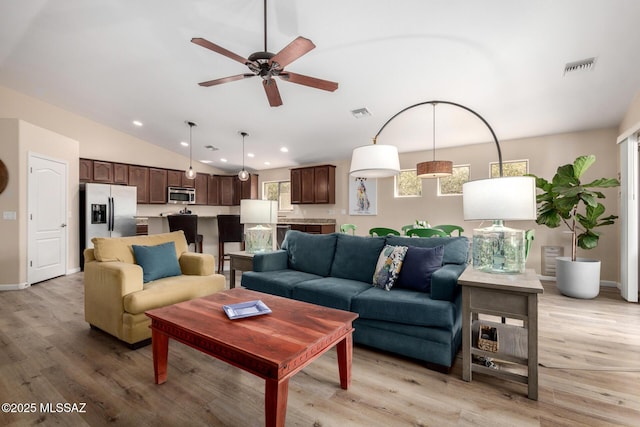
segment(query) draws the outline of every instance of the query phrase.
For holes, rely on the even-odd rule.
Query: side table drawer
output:
[[[518,319],[525,319],[528,314],[528,298],[526,294],[508,293],[488,289],[478,288],[469,288],[470,296],[470,308],[472,312],[478,312]]]

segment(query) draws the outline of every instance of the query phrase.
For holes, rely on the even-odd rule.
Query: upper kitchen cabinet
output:
[[[79,182],[93,182],[93,161],[89,159],[84,159],[80,158],[79,161]]]
[[[208,205],[208,190],[209,174],[203,173],[197,173],[196,177],[193,181],[196,192],[196,205]]]
[[[167,186],[172,187],[182,187],[182,178],[185,174],[184,171],[172,170],[167,170]]]
[[[225,206],[233,206],[235,201],[235,180],[238,178],[235,176],[224,176],[219,176],[220,190],[220,205]]]
[[[154,168],[149,168],[149,204],[162,204],[167,203],[167,187],[168,171],[164,169]]]
[[[217,175],[210,175],[207,190],[208,195],[207,200],[207,204],[210,205],[217,206],[221,204],[220,199],[220,177]]]
[[[320,165],[316,166],[292,169],[290,177],[291,181],[291,204],[335,204],[335,165]]]
[[[117,184],[128,185],[128,164],[114,163],[113,166],[113,183]]]
[[[137,203],[142,204],[149,204],[149,168],[141,166],[129,165],[129,177],[128,181],[130,186],[137,186]]]
[[[110,162],[95,160],[93,162],[93,182],[102,183],[113,183],[113,164]]]
[[[241,199],[258,199],[258,175],[254,174],[250,174],[248,181],[241,181],[236,177],[235,181],[236,185],[235,192],[236,190],[235,197],[236,202],[235,204],[239,205]]]

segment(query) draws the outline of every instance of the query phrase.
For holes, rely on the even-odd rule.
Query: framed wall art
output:
[[[377,178],[367,178],[355,177],[349,176],[349,215],[377,215]]]

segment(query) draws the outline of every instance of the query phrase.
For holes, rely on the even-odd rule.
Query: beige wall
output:
[[[619,127],[619,134],[624,135],[630,132],[636,131],[640,126],[640,91],[635,97],[630,105],[624,118]]]
[[[298,205],[285,216],[297,218],[335,218],[337,223],[354,223],[359,227],[356,234],[366,235],[369,228],[376,226],[386,226],[399,229],[404,225],[413,223],[416,219],[427,220],[432,224],[459,224],[465,228],[465,235],[472,236],[473,228],[480,226],[480,222],[464,222],[462,211],[462,198],[458,196],[437,197],[436,180],[423,179],[423,196],[416,198],[394,198],[394,178],[378,179],[378,214],[374,216],[348,216],[348,174],[350,159],[331,162],[336,165],[336,205]],[[579,155],[595,154],[598,160],[585,177],[586,180],[602,177],[618,177],[616,137],[617,129],[604,129],[500,142],[504,160],[528,159],[531,173],[550,179],[559,165],[571,162]],[[437,150],[437,158],[451,160],[456,164],[469,164],[471,168],[471,180],[489,177],[489,163],[497,160],[496,144],[488,143]],[[618,224],[604,228],[599,246],[591,251],[581,251],[578,255],[602,259],[602,280],[618,281],[619,247]],[[542,245],[560,245],[565,247],[565,254],[569,251],[570,239],[563,229],[550,229],[538,226],[534,221],[519,221],[506,224],[514,228],[526,229],[535,228],[536,236],[527,265],[540,273],[540,254]],[[430,151],[400,154],[401,169],[414,168],[417,161],[431,158]],[[289,179],[289,168],[260,171],[260,182]],[[618,214],[618,189],[604,191],[607,197],[604,201],[608,213]]]
[[[9,180],[6,188],[0,196],[0,212],[18,212],[20,208],[20,181],[19,177],[23,169],[19,161],[19,125],[18,120],[0,119],[0,158],[8,169]],[[18,215],[16,221],[5,220],[0,215],[0,235],[4,241],[0,248],[0,285],[17,285],[25,283],[20,274],[21,265],[24,261],[21,256],[23,246],[26,246],[26,242],[20,239],[19,224],[20,217]]]

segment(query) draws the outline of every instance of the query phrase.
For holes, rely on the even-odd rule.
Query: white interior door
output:
[[[633,134],[619,142],[620,158],[621,195],[620,200],[620,227],[621,247],[620,268],[621,296],[629,302],[638,302],[638,285],[639,239],[638,235],[640,218],[639,213],[638,187],[640,182],[638,143],[637,134]]]
[[[27,280],[29,285],[66,274],[67,268],[67,248],[68,244],[67,221],[67,163],[30,153],[29,158],[28,191],[28,267]]]

